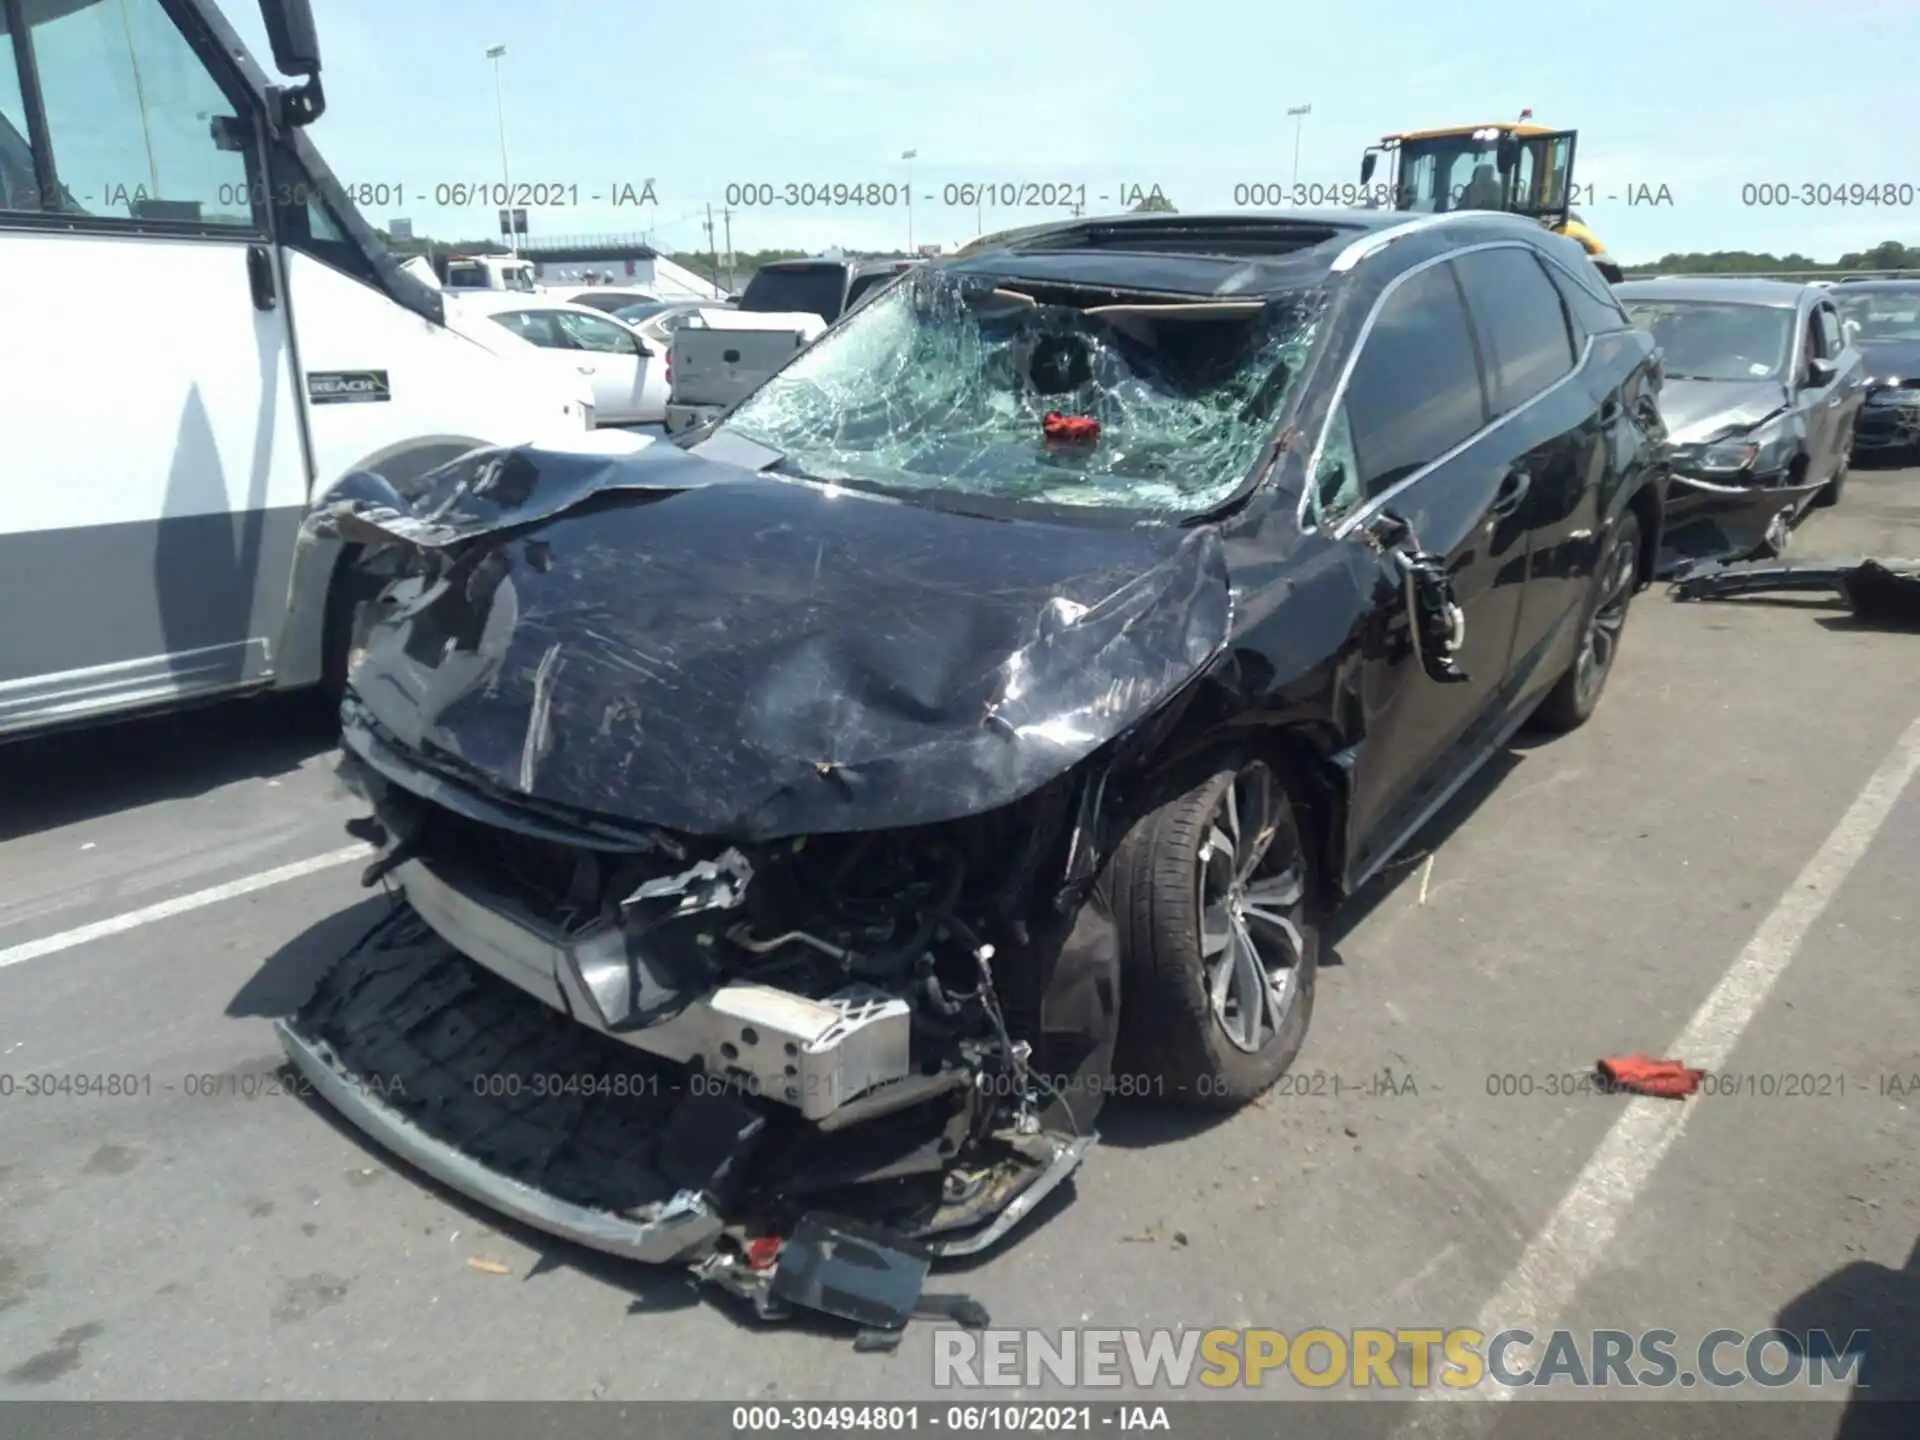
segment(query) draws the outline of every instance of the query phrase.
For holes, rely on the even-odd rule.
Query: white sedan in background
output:
[[[448,298],[448,321],[484,345],[505,334],[533,346],[555,369],[562,367],[585,381],[591,390],[598,425],[664,423],[669,391],[665,351],[630,326],[597,310],[536,296],[493,291]]]

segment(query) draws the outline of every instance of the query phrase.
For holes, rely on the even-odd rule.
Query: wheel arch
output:
[[[1264,760],[1280,773],[1295,804],[1308,812],[1304,830],[1318,903],[1324,911],[1344,896],[1351,750],[1337,726],[1321,715],[1297,711],[1254,724],[1225,713],[1224,696],[1188,706],[1138,761],[1139,786],[1128,808],[1125,829],[1169,799],[1192,789],[1228,760],[1250,756]]]
[[[359,548],[315,536],[303,530],[296,544],[286,609],[275,651],[274,684],[277,689],[303,688],[320,683],[326,674],[331,600],[337,581],[354,564]],[[335,486],[348,474],[372,469],[401,490],[437,466],[491,443],[473,436],[414,437],[367,455],[316,489],[311,509],[324,504]]]

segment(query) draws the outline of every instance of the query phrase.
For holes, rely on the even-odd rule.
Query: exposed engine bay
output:
[[[1064,888],[1087,796],[1071,776],[1004,810],[914,829],[722,844],[649,827],[564,838],[558,816],[517,828],[460,811],[494,803],[454,774],[411,773],[349,696],[343,777],[375,807],[360,832],[381,850],[364,878],[394,885],[402,899],[281,1032],[293,1060],[362,1126],[440,1178],[533,1225],[632,1259],[682,1263],[776,1317],[792,1300],[888,1332],[923,1305],[917,1280],[883,1306],[849,1301],[844,1285],[796,1301],[780,1277],[822,1263],[811,1248],[782,1259],[796,1234],[861,1242],[909,1269],[992,1247],[1073,1171],[1090,1145],[1110,1075],[1119,986],[1112,925],[1089,877]]]

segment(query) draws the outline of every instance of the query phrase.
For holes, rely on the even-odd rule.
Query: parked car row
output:
[[[1670,570],[1703,559],[1737,559],[1785,550],[1791,530],[1811,506],[1834,504],[1843,492],[1866,380],[1861,352],[1847,337],[1830,290],[1775,280],[1701,277],[1624,282],[1614,293],[1658,345],[1665,374],[1659,402],[1668,435],[1672,483],[1666,520]]]

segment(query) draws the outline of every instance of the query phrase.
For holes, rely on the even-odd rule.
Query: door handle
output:
[[[1505,475],[1489,507],[1490,514],[1495,517],[1505,517],[1511,515],[1520,505],[1530,489],[1531,473],[1524,469],[1512,469]]]
[[[250,287],[253,303],[258,311],[269,312],[277,308],[278,297],[270,256],[264,245],[249,245],[247,253],[247,263]]]
[[[597,373],[596,367],[591,365],[580,365],[576,367],[579,373],[586,375],[591,375]]]

